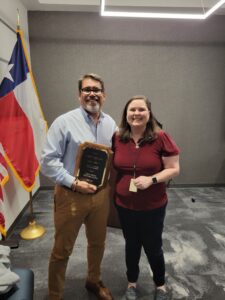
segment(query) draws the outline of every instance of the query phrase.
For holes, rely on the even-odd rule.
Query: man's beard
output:
[[[98,113],[100,111],[100,107],[99,103],[95,102],[97,103],[95,105],[87,104],[86,103],[85,109],[90,113]]]

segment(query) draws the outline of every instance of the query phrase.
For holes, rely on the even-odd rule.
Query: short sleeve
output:
[[[174,156],[179,154],[180,152],[180,150],[173,139],[165,132],[163,131],[162,130],[159,134],[159,139],[161,140],[161,144],[162,148],[161,150],[162,156],[166,156],[164,157],[170,156]]]
[[[113,152],[115,151],[115,147],[116,137],[116,132],[115,132],[112,137],[112,144],[111,148]]]

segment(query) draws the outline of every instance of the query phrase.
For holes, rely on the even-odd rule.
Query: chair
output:
[[[19,275],[20,279],[20,280],[11,290],[4,294],[1,294],[0,297],[1,300],[33,300],[34,286],[34,274],[32,270],[25,268],[12,268],[12,271]]]

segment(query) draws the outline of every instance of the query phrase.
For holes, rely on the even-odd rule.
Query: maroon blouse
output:
[[[114,199],[117,205],[133,210],[150,210],[161,207],[167,202],[166,186],[165,183],[157,183],[144,190],[139,190],[136,192],[130,192],[129,187],[131,178],[141,176],[151,176],[161,171],[163,168],[162,156],[174,156],[179,154],[179,149],[175,143],[169,135],[163,131],[160,131],[156,139],[150,143],[142,145],[137,149],[133,140],[127,143],[122,143],[119,139],[119,135],[114,135],[113,144],[114,157],[113,162],[114,166],[117,171],[117,175]]]

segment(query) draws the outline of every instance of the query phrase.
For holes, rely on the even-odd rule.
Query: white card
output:
[[[133,192],[137,192],[137,188],[135,184],[134,183],[134,178],[131,178],[130,182],[129,191]]]

